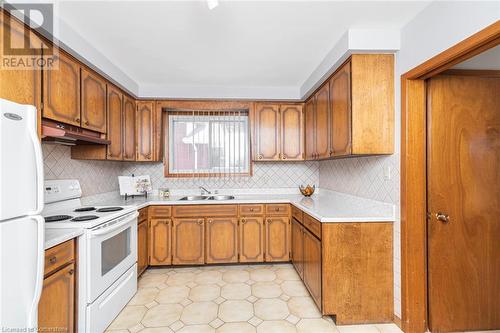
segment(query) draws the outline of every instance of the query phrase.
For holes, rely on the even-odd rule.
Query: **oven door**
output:
[[[137,262],[137,218],[138,214],[136,210],[135,212],[128,214],[99,226],[90,230],[87,235],[88,249],[87,265],[88,297],[88,303],[92,303],[96,299],[128,270]]]

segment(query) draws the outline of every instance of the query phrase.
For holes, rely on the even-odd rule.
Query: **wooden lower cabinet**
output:
[[[264,241],[264,218],[257,216],[240,217],[239,236],[239,262],[264,262],[264,252],[265,248]]]
[[[173,218],[172,237],[172,264],[177,265],[204,264],[205,260],[205,253],[204,249],[205,237],[204,218]]]
[[[265,242],[266,246],[265,251],[265,262],[275,262],[290,261],[290,239],[289,232],[290,218],[281,216],[266,217],[265,230]]]
[[[238,219],[235,217],[214,217],[205,219],[206,233],[205,239],[206,263],[231,263],[238,262]]]
[[[307,230],[303,229],[302,233],[303,235],[302,239],[303,251],[303,280],[312,297],[319,309],[323,306],[321,301],[322,295],[321,256],[322,249],[320,240],[315,237],[312,233]]]
[[[155,217],[150,219],[150,234],[149,238],[150,248],[149,261],[150,265],[170,265],[172,262],[172,253],[171,249],[172,241],[171,236],[172,238],[172,222],[171,218],[161,218]]]
[[[74,239],[56,246],[46,251],[46,262],[56,263],[57,267],[52,270],[46,265],[45,275],[42,292],[38,307],[38,326],[40,331],[48,331],[75,332],[75,319],[76,309],[75,305],[76,285],[76,269],[74,259]],[[68,256],[58,256],[63,253],[70,248],[73,252]]]
[[[145,271],[148,266],[148,222],[146,218],[145,220],[139,221],[138,226],[137,232],[138,246],[137,261],[138,277]]]
[[[291,259],[294,266],[297,272],[302,279],[304,278],[304,236],[303,238],[304,229],[298,221],[294,218],[292,218],[291,225]]]

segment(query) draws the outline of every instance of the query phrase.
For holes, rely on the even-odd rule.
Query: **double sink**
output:
[[[188,201],[194,201],[213,200],[219,201],[226,200],[231,200],[235,199],[235,197],[231,195],[215,195],[205,196],[201,195],[199,196],[186,196],[179,199],[179,200]]]

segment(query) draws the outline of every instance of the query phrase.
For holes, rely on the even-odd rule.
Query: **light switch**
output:
[[[389,166],[384,166],[383,170],[383,174],[384,180],[390,180],[391,178],[391,167]]]

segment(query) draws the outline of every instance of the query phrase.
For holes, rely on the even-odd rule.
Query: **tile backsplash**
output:
[[[118,175],[150,175],[152,180],[153,188],[166,187],[173,189],[191,189],[203,186],[213,189],[236,188],[287,188],[296,187],[302,184],[312,184],[319,185],[319,162],[298,162],[276,163],[267,162],[255,163],[252,177],[199,178],[164,178],[163,173],[163,163],[148,163],[74,160],[70,159],[70,147],[59,145],[42,144],[44,159],[45,179],[65,179],[72,178],[79,179],[82,187],[83,195],[86,196],[118,190]]]

